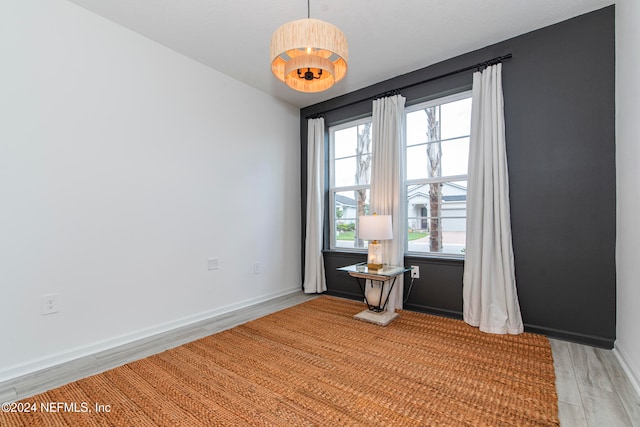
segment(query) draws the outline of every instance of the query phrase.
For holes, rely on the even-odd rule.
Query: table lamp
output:
[[[368,246],[368,250],[367,267],[371,270],[378,270],[383,267],[382,252],[382,246],[379,240],[388,240],[393,238],[392,223],[391,215],[377,215],[375,214],[368,216],[360,216],[358,226],[358,238],[369,241]]]

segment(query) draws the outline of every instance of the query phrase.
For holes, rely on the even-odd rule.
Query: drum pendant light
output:
[[[318,92],[326,90],[346,76],[348,56],[348,47],[346,38],[341,30],[334,25],[320,20],[310,18],[310,7],[308,1],[308,18],[288,22],[277,29],[273,34],[270,47],[270,55],[272,71],[275,76],[293,89],[302,92]]]

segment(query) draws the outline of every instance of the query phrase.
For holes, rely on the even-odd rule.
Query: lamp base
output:
[[[371,323],[381,326],[386,326],[399,316],[399,314],[395,312],[384,311],[379,313],[374,312],[370,310],[365,310],[355,315],[354,314],[354,319],[360,320]]]
[[[368,263],[367,266],[369,270],[379,270],[383,268],[383,264]]]

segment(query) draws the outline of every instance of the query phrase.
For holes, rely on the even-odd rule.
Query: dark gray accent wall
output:
[[[342,107],[356,101],[512,52],[513,57],[503,63],[503,82],[513,241],[518,295],[526,330],[611,349],[615,338],[616,298],[615,257],[615,83],[614,6],[610,6],[434,65],[301,110],[302,172],[302,218],[304,224],[306,200],[306,116],[332,109],[324,115],[327,126],[371,114],[371,100]],[[463,261],[428,257],[406,256],[405,265],[420,265],[422,277],[415,282],[405,308],[461,318]],[[335,268],[365,259],[364,255],[325,251],[328,293],[353,298],[359,298],[357,284]],[[470,88],[472,76],[471,71],[401,91],[409,104]],[[324,238],[328,245],[328,228]]]

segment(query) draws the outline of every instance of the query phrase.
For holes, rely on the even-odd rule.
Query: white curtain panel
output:
[[[323,228],[324,208],[323,204],[324,186],[324,151],[325,127],[323,118],[308,119],[307,158],[307,200],[306,223],[304,279],[303,288],[305,293],[321,293],[327,290],[322,250],[323,246]]]
[[[404,232],[405,228],[402,219],[403,199],[403,189],[401,173],[401,166],[403,161],[404,121],[404,114],[405,98],[399,95],[373,100],[372,148],[371,195],[370,214],[392,215],[393,239],[382,241],[383,249],[383,259],[386,264],[400,266],[404,265]],[[396,309],[402,309],[403,283],[403,277],[399,276],[390,295],[387,310],[392,312]]]
[[[523,332],[523,324],[517,294],[511,232],[507,160],[506,156],[504,114],[501,71],[502,63],[486,68],[482,73],[476,72],[473,76],[471,128],[468,175],[466,252],[463,281],[463,320],[484,332],[499,334],[518,334]]]

